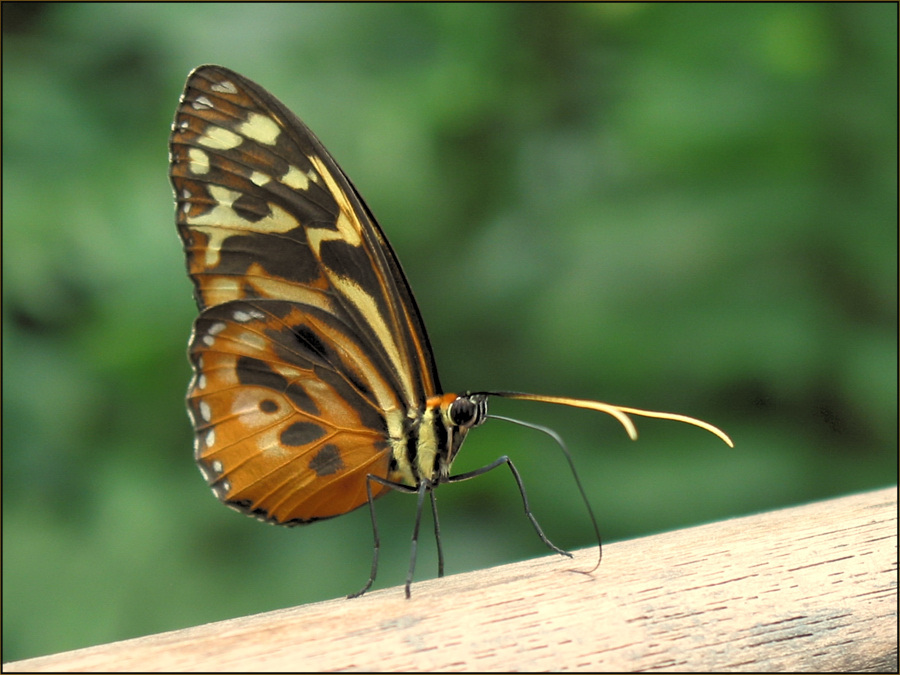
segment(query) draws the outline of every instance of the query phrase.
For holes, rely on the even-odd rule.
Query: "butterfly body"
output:
[[[426,494],[441,483],[469,479],[482,470],[454,477],[450,468],[469,430],[485,421],[489,394],[584,407],[613,414],[634,434],[626,413],[670,416],[575,399],[498,392],[457,395],[442,391],[423,320],[395,253],[359,193],[315,135],[279,101],[260,86],[234,72],[218,66],[201,66],[190,73],[178,107],[170,140],[170,175],[176,198],[176,219],[199,312],[188,348],[194,374],[186,399],[196,438],[194,458],[217,498],[231,507],[270,523],[296,525],[342,515],[372,501],[392,489],[419,493],[419,514]],[[507,463],[522,490],[521,481],[512,463],[504,456],[483,470]],[[526,513],[542,539],[552,548],[531,514],[523,492]]]

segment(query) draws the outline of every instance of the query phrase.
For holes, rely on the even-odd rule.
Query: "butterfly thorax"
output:
[[[469,430],[481,424],[487,418],[487,397],[482,394],[445,394],[428,398],[423,409],[412,414],[402,437],[392,441],[392,467],[399,482],[418,487],[423,480],[435,486],[449,479],[451,466]]]

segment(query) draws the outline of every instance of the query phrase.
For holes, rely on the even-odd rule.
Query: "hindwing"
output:
[[[216,496],[236,508],[279,523],[307,522],[344,513],[366,502],[365,475],[389,475],[390,443],[383,402],[389,393],[372,390],[370,371],[378,370],[333,317],[297,303],[273,300],[231,301],[205,310],[196,322],[189,352],[196,374],[187,399],[196,434],[196,457]]]

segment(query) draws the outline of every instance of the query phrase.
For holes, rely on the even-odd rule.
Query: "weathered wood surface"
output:
[[[414,584],[412,600],[405,600],[402,588],[384,589],[354,600],[340,599],[7,664],[6,671],[360,671],[661,670],[684,671],[896,671],[898,662],[897,593],[897,487],[612,544],[605,548],[603,565],[590,576],[570,571],[589,569],[595,562],[596,550],[579,551],[574,561],[555,556]]]

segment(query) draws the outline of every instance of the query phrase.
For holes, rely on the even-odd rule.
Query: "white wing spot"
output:
[[[240,125],[238,129],[240,133],[249,138],[269,146],[275,145],[281,132],[280,128],[274,120],[267,116],[259,113],[251,113],[248,117],[247,121]]]
[[[239,146],[243,142],[243,137],[227,129],[216,126],[209,126],[203,135],[198,138],[197,142],[202,145],[213,149],[224,150],[232,149]]]
[[[233,317],[235,321],[243,323],[251,320],[251,315],[247,312],[240,310],[233,312]]]
[[[193,101],[192,106],[195,109],[212,109],[213,105],[211,101],[205,96],[201,96]]]
[[[211,419],[211,409],[209,405],[204,401],[199,402],[199,410],[202,418],[205,422],[209,422]]]
[[[195,175],[202,175],[208,173],[210,168],[209,156],[202,150],[198,148],[192,148],[188,151],[189,163],[189,170]]]
[[[213,460],[211,467],[217,474],[221,474],[223,470],[223,466],[221,460]]]
[[[221,332],[226,328],[226,324],[223,322],[218,322],[209,327],[208,332],[211,335],[215,335]]]
[[[237,338],[245,345],[254,348],[259,351],[264,351],[267,345],[266,340],[257,334],[249,331],[243,331]]]
[[[190,201],[192,197],[192,193],[186,189],[183,188],[181,198],[182,196],[183,203],[181,207],[181,211],[185,214],[189,213],[191,209],[191,205]]]
[[[308,189],[310,180],[315,182],[317,178],[315,172],[311,170],[306,173],[303,172],[295,166],[291,165],[288,170],[280,180],[284,184],[292,189],[305,191]]]
[[[200,390],[205,389],[206,385],[206,377],[204,374],[200,374],[197,378],[196,384],[196,388]]]
[[[261,187],[272,180],[271,176],[258,171],[254,171],[250,177],[250,181],[256,185]]]
[[[238,91],[235,85],[231,81],[225,80],[211,85],[211,90],[219,93],[232,94],[236,94]]]
[[[203,343],[207,346],[211,347],[215,342],[215,338],[209,335],[204,335],[202,339]]]

